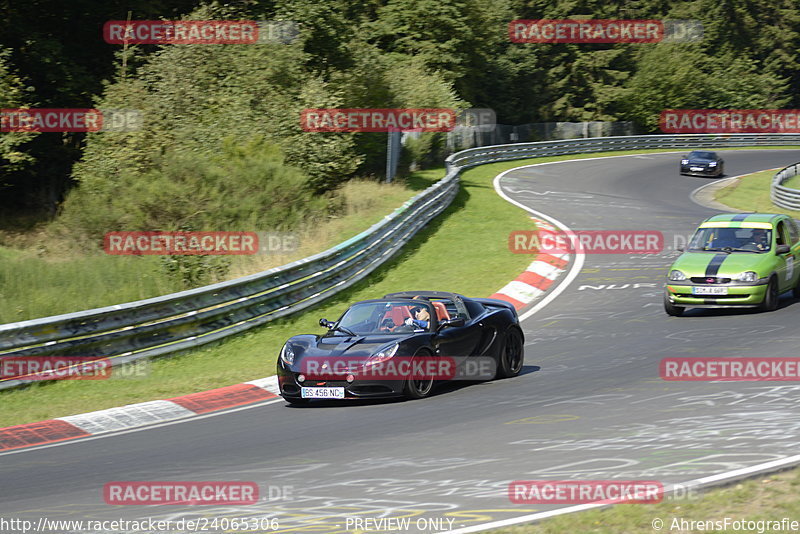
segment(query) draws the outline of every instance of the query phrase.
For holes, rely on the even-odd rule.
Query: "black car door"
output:
[[[454,307],[454,313],[451,313],[451,318],[459,317],[464,318],[464,326],[454,326],[439,328],[434,337],[433,343],[438,355],[456,358],[460,368],[463,369],[467,357],[479,355],[484,334],[483,316],[471,317],[463,302],[457,301]]]

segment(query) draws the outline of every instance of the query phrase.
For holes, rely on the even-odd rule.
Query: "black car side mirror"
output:
[[[776,254],[780,255],[781,254],[785,254],[789,252],[790,251],[790,247],[791,246],[783,244],[785,245],[778,245],[776,248]]]
[[[319,319],[319,325],[326,328],[330,329],[335,323],[331,322],[324,318]]]
[[[441,329],[449,327],[463,327],[465,324],[465,319],[462,317],[454,317],[456,318],[447,319],[443,320],[438,323],[438,329],[442,330]]]

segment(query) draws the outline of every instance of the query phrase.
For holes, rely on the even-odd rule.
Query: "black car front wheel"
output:
[[[421,399],[430,395],[434,385],[434,377],[412,378],[407,378],[403,391],[405,396],[411,399]],[[426,352],[422,352],[416,355],[425,358],[429,357],[432,355]]]
[[[497,376],[500,378],[507,378],[517,376],[520,372],[522,368],[524,359],[524,352],[522,338],[520,332],[515,328],[511,328],[506,334],[502,350],[498,364]]]

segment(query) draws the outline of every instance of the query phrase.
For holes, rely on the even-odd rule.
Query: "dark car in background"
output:
[[[711,176],[718,177],[723,175],[724,171],[724,163],[723,159],[719,157],[717,153],[712,151],[692,151],[681,160],[680,165],[680,175]]]
[[[429,395],[436,384],[455,379],[478,380],[513,377],[521,372],[524,356],[524,339],[516,311],[512,305],[504,301],[481,298],[468,298],[458,294],[438,291],[414,291],[388,294],[381,299],[364,300],[351,305],[336,322],[320,319],[320,325],[328,329],[324,335],[302,334],[290,338],[281,350],[276,367],[281,396],[291,404],[306,404],[313,399],[348,399],[393,397],[422,398]],[[440,374],[420,374],[410,363],[453,364],[453,373],[445,377]]]

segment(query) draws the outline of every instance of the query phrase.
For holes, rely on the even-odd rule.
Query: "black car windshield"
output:
[[[688,251],[726,251],[733,252],[742,251],[762,253],[770,250],[772,237],[771,230],[758,228],[699,228],[688,245]]]
[[[694,151],[689,154],[688,159],[694,159],[715,160],[716,158],[716,154],[712,152],[698,151]]]
[[[349,308],[337,323],[337,327],[341,327],[358,335],[381,334],[400,334],[414,332],[429,332],[431,327],[431,305],[425,301],[406,301],[382,301],[358,303]]]

